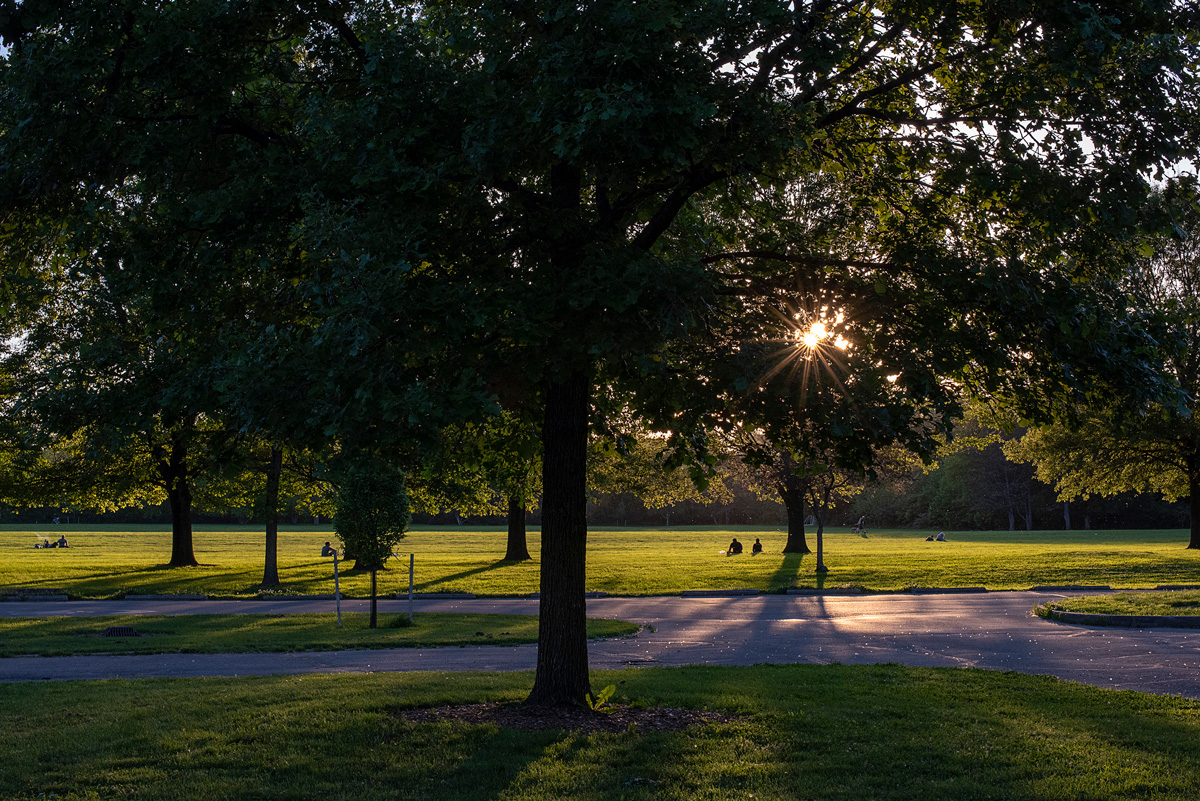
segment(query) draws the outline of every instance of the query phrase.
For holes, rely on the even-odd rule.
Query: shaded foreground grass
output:
[[[825,533],[825,562],[831,573],[818,580],[814,555],[781,555],[785,535],[781,529],[680,527],[656,529],[592,529],[588,539],[587,589],[625,595],[674,594],[687,589],[747,588],[778,592],[790,587],[857,587],[878,591],[896,591],[915,586],[942,587],[983,586],[993,589],[1026,589],[1041,584],[1102,584],[1125,588],[1152,588],[1159,584],[1200,584],[1200,551],[1187,550],[1184,531],[947,532],[948,542],[925,542],[927,532],[910,530],[871,531],[865,538],[838,528]],[[201,568],[163,568],[170,552],[170,531],[164,526],[0,526],[0,587],[61,588],[76,597],[101,598],[130,594],[196,593],[221,597],[243,597],[261,594],[263,535],[257,528],[196,526],[195,549]],[[400,565],[379,575],[381,593],[408,591],[407,552],[416,553],[415,587],[418,592],[467,592],[497,596],[524,595],[538,590],[538,561],[502,562],[506,532],[497,527],[429,527],[413,530],[402,543]],[[322,543],[335,537],[329,528],[287,527],[279,536],[280,594],[332,593],[332,561],[317,556]],[[766,552],[760,556],[719,557],[734,535],[748,544],[761,537]],[[341,590],[356,597],[366,597],[370,578],[364,572],[342,573]],[[73,546],[66,550],[34,550],[32,543],[66,532]],[[530,553],[538,554],[539,533],[530,531]]]
[[[345,613],[340,629],[333,614],[137,615],[90,617],[0,618],[0,658],[21,655],[49,656],[97,653],[242,653],[471,645],[513,645],[537,642],[538,617],[525,615],[426,613],[415,615],[411,626],[407,615],[381,614],[378,629],[368,629],[369,616],[364,613]],[[588,619],[588,638],[625,636],[637,632],[637,625],[616,620]],[[131,627],[140,636],[106,637],[100,635],[109,627]]]
[[[453,721],[414,723],[396,718],[398,709],[480,701],[519,701],[528,691],[530,674],[394,674],[0,684],[0,752],[0,787],[5,798],[237,799],[242,798],[335,799],[700,799],[1193,799],[1200,796],[1200,701],[1105,690],[1044,677],[970,670],[905,668],[898,666],[792,666],[657,669],[594,674],[594,685],[620,682],[616,702],[707,709],[735,714],[737,720],[672,732],[579,735],[557,731],[517,731]]]
[[[1061,599],[1046,604],[1048,608],[1081,613],[1122,615],[1200,615],[1200,591],[1179,590],[1145,593],[1122,593],[1100,596],[1080,596]]]

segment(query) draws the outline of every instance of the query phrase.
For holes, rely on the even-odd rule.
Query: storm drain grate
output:
[[[134,628],[127,626],[110,626],[104,630],[101,636],[106,637],[135,637],[140,636]]]

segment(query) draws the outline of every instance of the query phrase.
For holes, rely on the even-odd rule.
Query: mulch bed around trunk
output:
[[[722,723],[738,720],[735,716],[712,712],[663,707],[639,708],[622,705],[610,705],[598,712],[578,707],[545,707],[529,706],[519,703],[499,703],[493,702],[395,711],[394,715],[400,719],[415,722],[426,722],[452,720],[473,724],[491,723],[503,728],[527,730],[560,730],[585,733],[610,732],[640,731],[679,731],[692,726],[708,723]]]

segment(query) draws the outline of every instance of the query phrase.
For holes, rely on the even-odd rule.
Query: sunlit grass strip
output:
[[[841,529],[826,531],[824,560],[831,573],[817,577],[814,555],[781,555],[786,536],[781,529],[680,527],[652,529],[594,529],[588,534],[587,589],[619,595],[675,594],[690,589],[751,589],[779,593],[791,587],[860,588],[872,591],[900,591],[908,588],[984,586],[996,590],[1060,584],[1104,585],[1131,589],[1200,582],[1200,551],[1186,549],[1186,531],[946,532],[949,542],[925,542],[928,531],[871,530],[865,538]],[[220,597],[250,597],[262,594],[262,531],[251,527],[197,527],[194,544],[201,567],[178,569],[163,568],[171,549],[166,526],[127,527],[0,527],[0,587],[61,588],[77,598],[108,598],[131,594],[202,594]],[[407,592],[407,552],[414,552],[416,592],[467,592],[490,596],[525,596],[539,589],[539,562],[502,562],[506,533],[499,527],[432,527],[413,530],[402,543],[399,565],[378,575],[381,593]],[[318,557],[323,541],[334,539],[332,530],[314,527],[290,527],[279,535],[279,570],[282,586],[267,594],[319,594],[333,591],[332,561]],[[748,545],[760,537],[766,553],[728,558],[718,555],[734,535]],[[340,588],[356,598],[369,595],[369,575],[361,572],[343,572]],[[67,550],[33,550],[33,540],[66,531],[73,546]],[[530,553],[538,554],[539,532],[530,532]]]
[[[1130,592],[1108,595],[1072,597],[1054,601],[1046,605],[1052,609],[1080,613],[1114,615],[1128,615],[1193,616],[1200,615],[1200,591],[1178,590],[1168,591],[1134,593]]]
[[[732,712],[739,720],[672,733],[569,734],[560,731],[528,732],[450,722],[413,724],[392,714],[396,709],[482,701],[519,701],[529,691],[530,674],[394,674],[0,684],[0,752],[0,783],[6,798],[125,798],[152,801],[189,798],[406,799],[539,801],[548,798],[615,799],[1146,799],[1190,801],[1200,796],[1200,702],[1104,690],[1050,678],[971,670],[801,665],[643,670],[593,674],[596,687],[619,682],[616,701]]]
[[[231,653],[305,651],[465,645],[514,645],[537,642],[538,620],[536,616],[514,615],[437,613],[416,614],[410,627],[407,614],[380,614],[378,629],[370,630],[366,613],[344,613],[340,629],[333,614],[291,614],[274,616],[254,614],[218,615],[137,615],[90,617],[0,618],[0,657],[23,655],[47,656],[98,653]],[[589,619],[587,631],[589,638],[616,637],[636,633],[637,625],[616,620]],[[102,637],[109,627],[130,627],[138,636]]]

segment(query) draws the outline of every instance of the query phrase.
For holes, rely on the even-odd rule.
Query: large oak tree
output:
[[[861,426],[826,429],[840,462],[895,440],[919,449],[956,409],[963,390],[1008,393],[1033,417],[1090,392],[1097,374],[1138,392],[1160,386],[1116,286],[1105,277],[1111,243],[1122,236],[1146,190],[1146,175],[1179,156],[1195,96],[1195,12],[1172,2],[778,2],[489,1],[316,3],[302,7],[280,2],[52,3],[24,0],[0,26],[14,46],[4,73],[6,98],[21,101],[0,120],[0,145],[7,168],[60,175],[55,149],[72,164],[68,182],[34,181],[15,196],[73,196],[107,174],[76,162],[87,153],[139,175],[163,175],[150,142],[174,152],[183,139],[204,153],[234,141],[243,180],[226,187],[238,209],[236,188],[268,185],[303,211],[288,228],[303,246],[294,279],[305,313],[254,353],[277,365],[281,341],[297,354],[292,408],[305,426],[360,431],[363,416],[406,430],[483,413],[489,400],[542,409],[543,473],[541,624],[533,702],[579,704],[589,690],[584,622],[587,440],[610,397],[673,438],[672,447],[704,458],[704,432],[751,408],[755,423],[782,418],[807,402],[814,371],[779,369],[797,318],[843,314],[850,348],[828,375],[851,398],[894,396]],[[848,204],[849,237],[808,224],[815,192],[833,180]],[[260,74],[231,92],[219,76]]]

